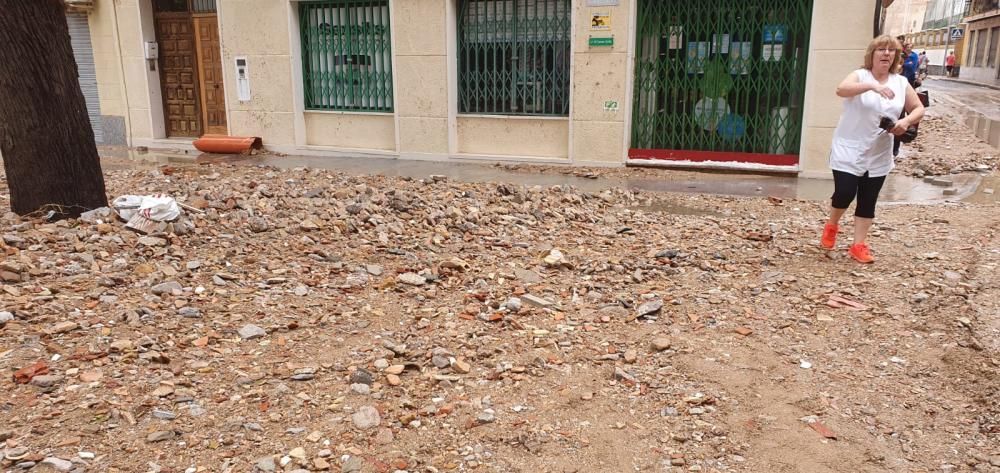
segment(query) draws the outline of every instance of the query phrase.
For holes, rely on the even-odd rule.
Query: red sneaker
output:
[[[874,262],[874,257],[871,255],[869,246],[864,243],[851,245],[848,252],[852,258],[861,263],[869,264]]]
[[[832,249],[835,247],[837,234],[839,230],[839,226],[836,224],[831,224],[827,223],[824,228],[821,240],[821,246],[826,249]]]

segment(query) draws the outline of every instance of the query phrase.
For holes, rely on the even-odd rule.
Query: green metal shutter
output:
[[[795,164],[799,150],[812,8],[812,0],[639,0],[630,157],[650,157],[636,150],[674,150],[713,153],[711,160],[747,161],[751,154],[785,156],[785,161],[760,161],[775,164]],[[685,159],[684,153],[675,153],[676,159]]]
[[[389,9],[387,0],[337,0],[331,1],[300,3],[299,10],[302,50],[305,108],[315,110],[327,110],[393,112],[392,66]]]
[[[554,116],[568,116],[569,106],[570,48],[572,7],[570,0],[461,0],[458,22],[459,113]]]

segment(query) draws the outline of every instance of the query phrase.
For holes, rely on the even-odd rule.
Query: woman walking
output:
[[[835,247],[841,217],[856,197],[853,244],[849,248],[849,255],[860,263],[873,263],[874,259],[867,243],[867,236],[874,218],[877,199],[886,177],[894,167],[893,150],[893,136],[903,135],[909,127],[918,124],[924,113],[924,109],[915,91],[904,76],[899,74],[902,60],[900,43],[892,36],[884,35],[874,39],[867,48],[863,67],[851,73],[837,86],[836,94],[844,99],[844,109],[833,137],[830,160],[835,186],[829,218],[826,223],[820,244],[829,250]],[[887,134],[880,126],[882,119],[899,117],[905,109],[907,115],[895,122]]]

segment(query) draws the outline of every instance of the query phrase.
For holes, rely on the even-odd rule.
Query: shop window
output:
[[[212,13],[216,12],[216,0],[153,0],[155,10],[158,12],[182,12],[205,13]]]
[[[972,61],[974,57],[974,51],[977,31],[970,31],[972,30],[966,32],[965,47],[962,51],[960,56],[958,52],[955,53],[957,58],[961,57],[961,61],[964,65],[973,66]]]
[[[216,12],[216,0],[191,0],[191,6],[192,12],[197,13],[212,13]]]
[[[985,54],[987,45],[990,41],[988,37],[983,37],[989,34],[988,30],[983,29],[978,31],[973,66],[980,67],[984,65]]]
[[[336,0],[319,2],[302,2],[299,6],[305,108],[314,110],[393,112],[390,22],[388,0]]]
[[[568,116],[570,97],[570,76],[571,0],[461,0],[457,24],[458,46],[458,108],[460,113],[553,116]]]
[[[154,0],[154,9],[158,12],[188,12],[188,0]]]
[[[987,67],[996,67],[996,62],[998,42],[998,37],[1000,37],[1000,27],[995,27],[991,29],[990,38],[990,42],[988,47],[987,60]]]

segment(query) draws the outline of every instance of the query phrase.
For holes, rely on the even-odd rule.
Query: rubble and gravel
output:
[[[950,180],[948,176],[959,173],[970,172],[989,174],[1000,168],[1000,151],[974,135],[961,120],[962,110],[951,100],[938,100],[939,96],[948,94],[943,92],[932,94],[932,102],[919,126],[918,138],[914,142],[902,146],[900,157],[897,161],[897,172],[919,178],[930,178],[935,177],[940,180]]]
[[[803,471],[991,471],[1000,456],[1000,298],[996,276],[1000,262],[1000,215],[995,204],[896,205],[882,208],[871,238],[878,263],[860,267],[839,251],[823,252],[817,246],[825,202],[641,193],[617,188],[593,193],[562,186],[536,187],[343,174],[325,170],[256,168],[220,165],[108,171],[107,184],[113,194],[167,193],[195,209],[157,235],[139,235],[112,218],[48,222],[6,214],[0,221],[3,280],[0,293],[0,390],[0,470],[127,472],[370,471],[380,472]]]

